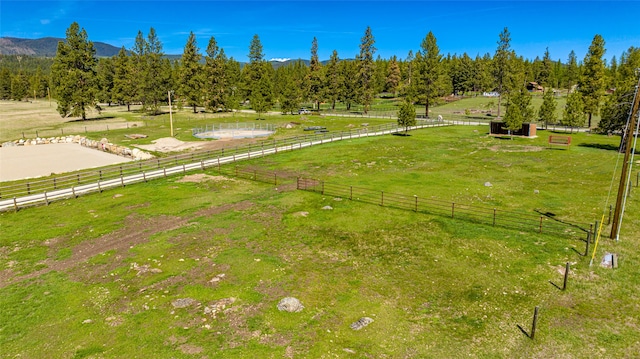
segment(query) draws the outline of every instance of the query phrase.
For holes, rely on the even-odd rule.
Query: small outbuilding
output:
[[[529,92],[543,92],[544,90],[544,88],[536,82],[528,82],[526,87]]]
[[[490,121],[490,135],[498,137],[510,135],[531,138],[537,137],[537,131],[536,124],[532,123],[524,123],[520,129],[513,131],[510,134],[503,121]]]

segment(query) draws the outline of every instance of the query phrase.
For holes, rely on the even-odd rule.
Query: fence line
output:
[[[189,153],[119,165],[108,166],[100,169],[93,169],[65,175],[56,175],[44,179],[15,181],[5,185],[0,185],[0,211],[23,208],[29,206],[41,204],[48,204],[53,201],[121,186],[196,170],[204,170],[213,166],[218,166],[242,160],[260,157],[284,151],[290,151],[312,146],[336,141],[401,132],[405,129],[394,124],[383,124],[349,131],[318,133],[276,140],[267,140],[257,143],[211,151],[196,151]],[[422,124],[408,128],[413,129],[444,126],[448,125],[437,121],[422,121]]]
[[[390,207],[422,213],[426,213],[506,228],[553,235],[561,237],[577,237],[588,232],[588,225],[580,225],[557,221],[542,215],[536,216],[525,213],[520,213],[493,208],[469,205],[462,203],[451,202],[425,197],[412,196],[332,183],[306,178],[297,178],[297,189],[354,200],[361,202]]]

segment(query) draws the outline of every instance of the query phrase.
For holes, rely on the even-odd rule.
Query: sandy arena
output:
[[[51,144],[28,146],[0,147],[0,182],[51,175],[55,173],[61,173],[102,166],[132,161],[131,159],[85,147],[74,143]]]

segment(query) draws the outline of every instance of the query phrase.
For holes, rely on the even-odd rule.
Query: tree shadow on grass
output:
[[[557,222],[573,227],[580,230],[584,232],[588,232],[588,230],[576,224],[556,218],[556,214],[551,212],[544,212],[538,209],[534,209],[534,211],[545,217]]]
[[[412,135],[407,133],[401,132],[403,133],[393,133],[392,135],[394,136],[409,137]]]
[[[590,143],[582,143],[577,146],[584,147],[593,148],[607,150],[615,151],[617,152],[620,146],[608,144]]]
[[[69,123],[80,122],[85,123],[90,122],[94,122],[99,121],[113,119],[117,117],[115,116],[102,116],[93,118],[88,118],[85,120],[81,119],[83,118],[75,119],[67,121]]]

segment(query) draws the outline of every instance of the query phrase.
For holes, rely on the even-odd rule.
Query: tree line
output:
[[[113,58],[96,58],[95,49],[85,30],[75,22],[67,29],[65,41],[59,43],[57,53],[49,65],[31,59],[6,56],[0,58],[0,98],[20,100],[50,95],[58,100],[58,110],[61,115],[86,118],[86,108],[101,109],[99,104],[142,105],[143,110],[151,114],[159,114],[161,105],[168,103],[169,95],[178,106],[189,106],[195,113],[200,106],[209,111],[227,111],[236,109],[246,103],[260,115],[278,106],[283,113],[293,113],[304,103],[313,103],[314,109],[319,110],[320,103],[328,104],[334,110],[338,102],[349,110],[354,105],[361,105],[365,113],[369,111],[376,95],[382,93],[402,98],[409,104],[423,106],[428,117],[430,108],[444,96],[496,91],[498,95],[498,115],[509,129],[518,129],[522,123],[536,120],[546,124],[561,123],[571,126],[591,125],[592,116],[599,113],[603,116],[598,127],[603,131],[616,132],[624,125],[627,98],[634,88],[636,76],[634,72],[640,65],[640,49],[631,47],[618,58],[612,57],[608,64],[604,60],[605,42],[601,35],[595,35],[585,58],[578,61],[574,51],[569,52],[566,62],[552,60],[548,48],[542,57],[529,60],[517,55],[510,45],[511,38],[507,27],[499,34],[495,53],[474,56],[441,54],[435,36],[431,31],[426,35],[416,52],[410,51],[403,60],[394,56],[386,60],[376,55],[375,40],[370,27],[366,28],[360,44],[360,51],[354,58],[342,60],[334,49],[329,60],[323,63],[318,58],[318,43],[315,36],[311,43],[309,65],[299,60],[276,69],[265,59],[259,35],[254,35],[249,46],[248,63],[241,63],[225,54],[212,35],[203,53],[194,34],[190,33],[180,59],[172,61],[163,53],[162,45],[153,27],[146,36],[140,30],[131,49],[122,48]],[[542,106],[536,111],[531,107],[531,95],[525,86],[533,81],[545,89]],[[568,96],[562,119],[555,118],[556,98],[565,91]]]

